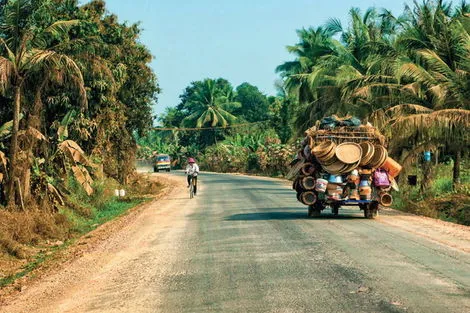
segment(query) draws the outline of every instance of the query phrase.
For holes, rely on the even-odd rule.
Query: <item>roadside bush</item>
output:
[[[223,143],[219,143],[219,144],[209,147],[205,150],[204,156],[203,154],[199,160],[199,164],[202,169],[211,171],[220,172],[243,172],[247,170],[248,153],[249,153],[248,149],[238,146],[231,146]]]
[[[0,209],[0,248],[10,254],[20,258],[25,258],[25,251],[24,247],[27,245],[36,244],[43,240],[51,239],[60,240],[64,240],[68,238],[70,234],[69,230],[70,224],[67,218],[60,213],[54,213],[46,212],[36,209],[32,209],[25,212],[13,212]]]
[[[295,156],[295,148],[293,145],[281,144],[279,138],[266,138],[264,144],[259,146],[254,152],[247,148],[240,146],[221,143],[207,148],[204,154],[200,159],[200,167],[205,170],[220,172],[246,172],[262,174],[272,176],[281,176],[286,174],[289,169],[288,165]]]
[[[248,172],[255,172],[255,173],[260,171],[260,159],[258,154],[254,153],[250,153],[248,156],[247,164],[247,168]]]
[[[394,204],[394,208],[407,212],[445,220],[465,225],[470,225],[470,174],[465,166],[468,161],[464,161],[461,180],[463,182],[454,190],[452,190],[452,164],[440,164],[433,169],[436,178],[431,181],[428,189],[421,193],[418,187],[404,185],[400,186],[400,192],[394,194],[395,199]]]

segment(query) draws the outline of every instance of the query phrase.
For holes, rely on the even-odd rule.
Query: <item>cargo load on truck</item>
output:
[[[398,186],[395,179],[403,168],[388,155],[385,137],[375,128],[369,124],[361,124],[360,120],[354,117],[340,118],[332,116],[324,119],[315,126],[305,131],[305,137],[302,142],[296,158],[291,164],[292,168],[289,175],[293,178],[293,188],[297,193],[298,201],[308,206],[308,216],[318,216],[327,206],[331,207],[333,214],[338,215],[340,206],[357,206],[364,211],[365,218],[373,218],[378,215],[379,205],[389,206],[393,203],[392,190],[398,191]]]

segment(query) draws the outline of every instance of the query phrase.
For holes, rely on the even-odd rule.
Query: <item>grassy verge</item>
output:
[[[70,208],[63,208],[60,213],[66,216],[71,225],[71,235],[62,245],[50,247],[42,247],[41,252],[32,257],[30,262],[26,263],[20,270],[14,274],[4,277],[0,279],[0,288],[10,284],[16,280],[28,274],[48,259],[53,258],[55,253],[68,247],[79,237],[95,229],[99,226],[121,215],[130,209],[144,202],[151,200],[151,198],[136,198],[132,199],[128,198],[123,201],[116,199],[111,199],[102,206],[99,210],[95,209],[91,217],[87,218],[80,215]]]
[[[470,171],[467,165],[470,163],[467,159],[463,164],[461,174],[461,184],[453,191],[452,184],[452,164],[439,164],[433,171],[433,178],[428,188],[421,193],[419,186],[410,186],[404,185],[400,186],[401,190],[395,196],[394,208],[403,211],[426,216],[465,225],[470,225]],[[418,178],[423,178],[418,175]]]
[[[99,209],[92,209],[91,217],[86,217],[76,213],[73,209],[67,208],[63,208],[60,213],[64,214],[73,225],[71,230],[76,234],[81,235],[91,231],[100,225],[105,223],[119,216],[128,210],[144,202],[152,199],[150,198],[136,198],[132,199],[123,199],[125,200],[112,199]]]
[[[128,196],[121,198],[114,197],[114,189],[120,186],[110,180],[98,182],[94,185],[95,192],[91,197],[86,194],[77,183],[71,180],[68,186],[71,192],[67,199],[66,205],[60,206],[58,212],[52,214],[41,210],[34,210],[30,212],[2,212],[3,222],[0,226],[13,225],[9,228],[0,227],[0,242],[8,243],[9,249],[5,249],[6,245],[0,244],[0,288],[11,284],[30,273],[46,261],[54,257],[58,251],[63,250],[72,244],[81,236],[95,229],[99,226],[124,214],[130,209],[145,202],[150,201],[153,197],[143,195],[156,195],[162,189],[162,185],[154,182],[140,181],[126,188]],[[21,258],[17,255],[26,255]]]

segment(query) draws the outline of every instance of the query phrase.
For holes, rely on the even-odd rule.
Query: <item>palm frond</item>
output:
[[[403,78],[409,78],[413,80],[421,83],[427,86],[427,87],[431,87],[437,84],[437,82],[433,76],[429,73],[422,67],[414,63],[408,62],[410,63],[404,63],[400,65],[397,71],[398,78],[401,80]]]
[[[325,25],[326,30],[335,34],[342,32],[343,32],[343,29],[342,24],[340,20],[336,18],[331,18],[329,19],[328,19]]]
[[[428,49],[418,51],[418,55],[422,57],[428,65],[429,69],[445,76],[446,77],[451,77],[455,75],[453,71],[446,62],[442,60],[443,59],[439,56],[438,56],[436,52]]]
[[[470,110],[452,109],[447,110],[441,110],[428,114],[416,114],[397,118],[391,125],[397,138],[401,138],[402,140],[413,141],[417,144],[431,140],[437,140],[450,146],[459,145],[461,148],[470,147],[470,136],[467,130],[470,128]]]
[[[433,110],[429,108],[416,104],[401,104],[385,109],[385,113],[391,117],[394,118],[401,116],[406,116],[412,114],[428,114],[433,112]]]
[[[36,70],[44,70],[53,68],[54,69],[67,73],[67,76],[71,77],[71,80],[77,88],[79,95],[82,110],[87,110],[87,101],[85,85],[81,70],[74,60],[66,55],[58,53],[54,51],[48,50],[32,49],[30,53],[23,58],[23,63],[20,65],[25,69],[29,69],[31,74]]]
[[[197,118],[195,126],[199,128],[203,126],[210,118],[210,111],[205,111]],[[184,120],[191,121],[191,116]],[[196,113],[198,113],[197,111]]]
[[[59,21],[55,22],[49,26],[45,29],[44,29],[43,33],[48,33],[56,37],[58,37],[62,36],[66,34],[74,27],[79,25],[81,21],[77,19],[75,20]]]
[[[15,66],[16,66],[17,60],[17,58],[13,51],[10,48],[3,38],[0,38],[0,41],[7,52],[8,58],[11,63]]]
[[[186,117],[182,120],[181,125],[185,127],[193,127],[195,124],[196,126],[197,121],[203,112],[197,111]]]

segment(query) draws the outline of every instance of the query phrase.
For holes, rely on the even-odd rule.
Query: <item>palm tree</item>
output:
[[[461,153],[469,146],[468,134],[462,132],[469,127],[470,91],[470,35],[464,23],[469,21],[468,13],[468,5],[464,0],[458,10],[453,10],[451,6],[443,1],[426,1],[421,5],[415,4],[414,10],[407,8],[407,21],[404,25],[404,32],[399,36],[397,44],[403,55],[396,60],[396,76],[404,86],[400,101],[411,99],[412,103],[422,104],[433,112],[421,112],[397,119],[393,133],[402,132],[393,138],[392,143],[399,146],[402,136],[410,135],[407,140],[415,143],[414,152],[418,151],[426,146],[443,147],[454,155],[454,187],[459,181]]]
[[[326,56],[334,54],[337,44],[332,37],[334,33],[322,27],[297,30],[297,34],[300,40],[296,45],[287,47],[288,51],[296,56],[295,60],[284,63],[276,68],[276,72],[280,73],[284,81],[286,91],[288,95],[294,99],[297,104],[294,109],[296,116],[295,122],[297,130],[302,130],[309,127],[312,122],[329,112],[335,105],[339,103],[339,91],[336,86],[333,74],[330,68],[322,66],[322,61]]]
[[[3,14],[0,27],[4,36],[0,40],[0,84],[2,95],[13,95],[13,123],[10,147],[10,159],[9,180],[7,188],[8,205],[13,205],[15,201],[14,185],[20,175],[21,169],[17,165],[18,149],[19,119],[24,101],[24,96],[28,92],[25,87],[38,77],[47,77],[51,72],[65,74],[72,79],[69,80],[77,85],[82,103],[86,103],[85,89],[81,72],[76,63],[69,57],[56,51],[53,44],[56,40],[62,41],[73,26],[78,24],[77,20],[57,21],[42,29],[32,25],[31,11],[33,4],[27,0],[10,0],[3,9]]]
[[[353,8],[350,12],[350,25],[345,30],[338,19],[330,19],[324,27],[298,31],[300,43],[287,49],[298,56],[295,61],[285,63],[277,68],[285,80],[286,87],[289,93],[295,95],[300,104],[296,126],[300,130],[307,128],[317,120],[328,114],[337,113],[346,114],[350,113],[361,116],[366,116],[373,110],[389,104],[385,95],[395,93],[398,85],[391,66],[396,57],[397,53],[393,47],[396,31],[399,25],[398,20],[389,12],[384,10],[381,14],[375,9],[368,9],[363,16],[358,9]],[[337,41],[334,36],[340,34],[341,41]]]
[[[470,36],[461,21],[469,18],[459,14],[458,12],[464,12],[468,5],[463,1],[461,7],[457,12],[455,16],[451,16],[451,7],[439,0],[435,7],[428,2],[420,6],[416,4],[414,12],[409,10],[409,21],[403,33],[399,38],[398,43],[406,54],[397,61],[397,76],[401,81],[411,84],[415,84],[415,94],[419,93],[428,98],[433,109],[457,108],[470,109],[470,61],[468,57],[470,53]]]
[[[411,162],[415,160],[416,155],[428,150],[436,150],[439,148],[445,148],[455,154],[453,174],[453,182],[454,188],[459,183],[460,177],[460,157],[462,152],[469,149],[470,145],[470,136],[467,131],[470,126],[470,110],[458,109],[452,109],[434,110],[424,107],[416,105],[399,105],[386,109],[384,109],[374,112],[372,118],[388,136],[390,140],[391,153],[397,153],[405,148],[410,149],[403,159],[403,164],[406,168]]]
[[[239,103],[233,101],[233,90],[226,88],[221,89],[218,85],[216,80],[210,79],[205,79],[205,80],[196,84],[194,92],[188,100],[186,105],[192,108],[193,113],[183,120],[183,125],[185,126],[201,128],[204,127],[214,127],[218,126],[225,127],[235,122],[237,118],[230,112],[237,107],[239,107]]]

